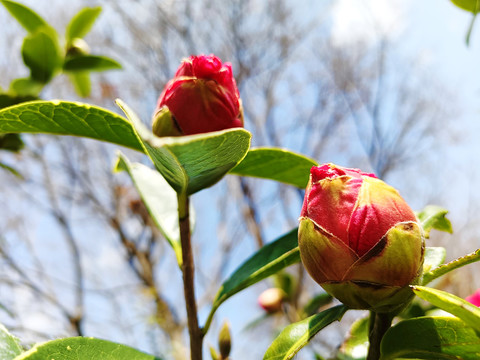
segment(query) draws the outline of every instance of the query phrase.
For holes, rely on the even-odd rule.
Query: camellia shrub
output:
[[[289,325],[281,331],[264,353],[264,360],[291,359],[322,330],[352,309],[367,310],[371,316],[356,321],[336,354],[335,359],[388,360],[402,358],[435,359],[480,359],[480,310],[478,306],[478,293],[466,301],[452,294],[425,285],[462,266],[480,260],[480,249],[444,265],[445,249],[426,247],[425,241],[433,229],[451,232],[450,222],[445,217],[447,211],[437,206],[428,206],[415,214],[396,190],[372,174],[331,164],[320,165],[313,159],[281,148],[250,148],[251,133],[243,128],[243,109],[231,67],[213,55],[198,55],[185,59],[160,96],[153,120],[152,131],[146,128],[134,112],[121,100],[115,101],[126,117],[89,104],[64,101],[30,101],[0,109],[0,133],[37,133],[80,136],[116,144],[143,153],[150,159],[153,170],[141,163],[133,163],[120,152],[114,170],[124,171],[130,176],[156,225],[169,243],[182,275],[189,337],[190,360],[204,359],[203,340],[219,307],[232,296],[293,264],[301,262],[309,274],[329,294],[317,300],[326,305],[333,296],[342,304],[324,306],[320,312],[306,310],[302,319]],[[195,272],[190,215],[190,196],[221,181],[226,174],[268,179],[306,190],[298,226],[253,254],[221,284],[204,323],[199,323],[195,291]],[[152,360],[157,358],[124,345],[87,337],[64,338],[42,343],[25,350],[4,326],[0,326],[0,358],[5,360],[116,359]],[[279,311],[290,294],[283,288],[275,287],[260,295],[259,303],[269,314]],[[452,315],[450,316],[409,316],[409,309],[415,296]],[[219,333],[218,351],[210,348],[210,358],[228,360],[232,343],[227,322]],[[173,216],[176,226],[170,224],[171,202],[178,203]]]

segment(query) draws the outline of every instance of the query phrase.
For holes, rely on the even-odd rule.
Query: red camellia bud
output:
[[[282,304],[286,296],[285,292],[279,288],[269,288],[261,293],[257,300],[259,304],[266,312],[270,313],[274,313],[280,311],[282,307]]]
[[[424,239],[423,232],[414,213],[394,188],[388,185],[371,174],[330,164],[311,168],[310,180],[307,187],[300,219],[299,234],[299,248],[302,261],[310,275],[329,293],[351,308],[372,310],[378,312],[389,312],[402,307],[413,295],[408,286],[415,283],[421,275],[424,256]]]
[[[465,298],[465,300],[478,307],[480,307],[480,289],[478,289],[475,293]]]
[[[231,63],[222,63],[220,59],[213,55],[198,55],[183,60],[173,79],[169,81],[159,98],[154,117],[153,132],[158,136],[168,136],[189,135],[222,130],[237,127],[243,127],[243,113],[238,89],[232,73]]]

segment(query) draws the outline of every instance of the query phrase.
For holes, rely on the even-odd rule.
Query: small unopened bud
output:
[[[219,349],[220,353],[220,359],[224,360],[228,359],[231,349],[231,343],[232,345],[229,322],[225,321],[219,333],[218,342]]]
[[[282,304],[286,296],[285,292],[279,288],[269,288],[260,294],[258,301],[259,305],[266,311],[269,313],[274,313],[280,311],[282,307]]]
[[[83,39],[79,38],[74,38],[68,46],[67,51],[67,56],[72,56],[87,55],[90,53],[90,49],[88,45]]]

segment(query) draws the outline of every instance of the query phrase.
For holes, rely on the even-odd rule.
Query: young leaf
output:
[[[309,179],[311,167],[319,164],[308,157],[283,149],[277,148],[256,148],[249,151],[243,161],[230,171],[231,174],[243,176],[249,176],[273,180],[295,186],[302,189],[306,187]]]
[[[300,257],[298,247],[298,236],[297,238],[298,229],[295,229],[276,240],[266,245],[248,259],[238,268],[234,272],[221,286],[213,301],[212,308],[205,324],[205,332],[208,331],[209,326],[215,312],[222,303],[232,296],[244,289],[266,278],[291,265],[300,261]]]
[[[428,205],[421,211],[416,214],[419,219],[422,226],[424,230],[425,236],[428,239],[431,229],[435,229],[441,231],[449,233],[454,233],[450,221],[446,217],[448,210],[442,208],[438,206],[432,205]]]
[[[121,65],[114,60],[104,56],[86,55],[79,55],[74,57],[66,59],[63,68],[66,71],[76,72],[81,71],[103,71],[117,69],[121,69]]]
[[[0,323],[0,359],[5,360],[12,360],[16,358],[16,356],[20,355],[23,351],[22,347],[21,347],[18,339],[9,333],[7,329]]]
[[[413,290],[416,295],[422,299],[449,313],[458,317],[470,326],[480,332],[480,309],[476,306],[454,295],[447,292],[431,288],[420,286],[412,286]]]
[[[36,345],[28,351],[15,358],[15,360],[43,360],[47,359],[68,360],[91,360],[95,359],[110,360],[162,360],[154,356],[139,351],[128,346],[94,338],[80,337],[73,337],[50,341]]]
[[[439,266],[428,272],[423,274],[422,285],[425,285],[437,278],[444,275],[449,272],[461,267],[472,263],[480,260],[480,249],[477,249],[476,251],[454,260],[446,264]]]
[[[90,75],[88,71],[75,71],[77,72],[72,72],[68,73],[70,80],[74,86],[75,90],[77,94],[83,97],[86,97],[90,95],[91,90],[91,86]]]
[[[341,346],[336,356],[336,360],[365,360],[368,352],[369,342],[368,338],[369,332],[369,317],[364,317],[357,320],[353,323],[351,327],[348,335],[346,339]]]
[[[50,81],[56,71],[60,69],[61,57],[56,39],[48,32],[44,31],[42,29],[26,37],[25,38],[22,47],[22,55],[24,63],[28,66],[31,72],[31,78],[35,81],[42,83],[46,83]]]
[[[427,273],[438,267],[444,263],[446,256],[446,252],[445,248],[441,247],[426,247],[424,262],[423,267],[423,273]]]
[[[29,96],[34,98],[28,99],[33,101],[39,94],[42,90],[45,84],[34,80],[31,78],[19,78],[13,80],[10,85],[10,91],[21,97],[25,97]],[[23,101],[19,101],[15,103],[16,104]]]
[[[75,38],[83,38],[91,29],[94,23],[102,11],[101,6],[89,8],[89,7],[82,8],[71,20],[67,27],[66,32],[66,38],[68,44]]]
[[[0,110],[0,132],[24,133],[41,133],[61,135],[69,135],[86,137],[117,144],[143,152],[143,147],[136,135],[130,122],[124,118],[108,110],[82,103],[58,101],[34,101],[13,106]]]
[[[49,27],[48,23],[35,12],[26,6],[16,2],[8,0],[0,0],[0,1],[5,7],[8,11],[26,30],[32,34],[38,30],[43,27]]]
[[[328,309],[318,314],[296,323],[287,326],[273,342],[267,350],[262,360],[285,360],[292,359],[298,352],[303,347],[321,330],[328,325],[337,320],[340,320],[348,309],[343,305],[339,305]]]
[[[174,250],[178,263],[181,267],[182,261],[182,252],[178,224],[177,197],[176,193],[165,180],[160,173],[140,163],[131,163],[123,154],[119,153],[118,161],[115,167],[116,172],[124,170],[129,174],[149,213],[155,223]],[[194,212],[191,205],[190,212],[191,229],[194,227]]]
[[[381,360],[392,360],[402,358],[433,359],[433,360],[444,359],[452,359],[475,360],[480,358],[480,337],[474,329],[470,327],[461,320],[453,317],[422,317],[401,321],[386,332],[381,344]]]

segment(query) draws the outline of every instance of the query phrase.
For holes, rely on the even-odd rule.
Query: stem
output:
[[[198,324],[198,320],[197,307],[195,298],[194,281],[194,264],[193,253],[191,243],[191,239],[189,213],[189,197],[183,193],[177,195],[180,235],[182,250],[182,269],[184,293],[188,323],[188,328],[190,340],[190,344],[191,360],[202,360],[203,333]]]
[[[370,320],[369,347],[367,358],[366,360],[380,360],[380,347],[381,341],[384,335],[391,325],[393,318],[391,314],[385,313],[377,313],[371,312]]]

